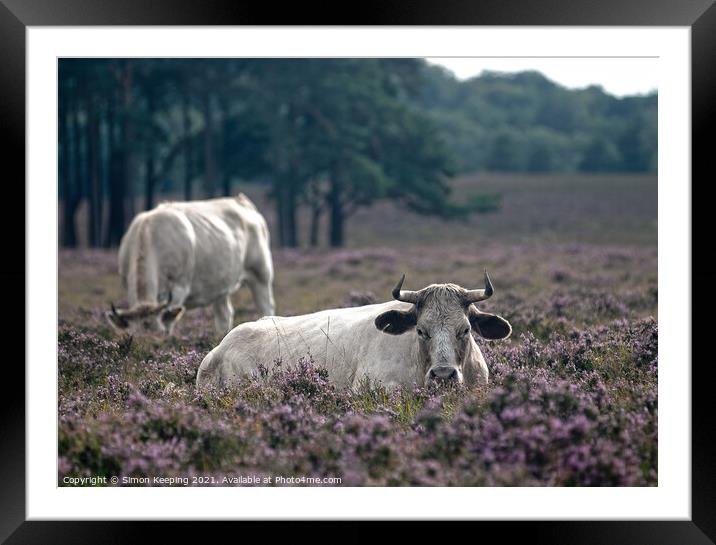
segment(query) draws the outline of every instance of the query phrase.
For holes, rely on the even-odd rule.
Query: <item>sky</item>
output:
[[[594,84],[601,85],[605,91],[616,96],[622,96],[648,93],[658,88],[657,69],[657,58],[476,58],[471,58],[426,58],[429,62],[442,65],[452,71],[458,79],[466,79],[479,74],[484,70],[507,72],[516,72],[528,70],[537,70],[553,81],[569,88],[583,88]]]

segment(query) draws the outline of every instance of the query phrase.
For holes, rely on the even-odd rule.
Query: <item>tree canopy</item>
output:
[[[309,244],[317,244],[322,218],[328,218],[328,242],[335,247],[344,244],[346,220],[359,208],[388,198],[413,211],[453,218],[484,209],[450,200],[449,178],[457,173],[482,170],[531,172],[572,171],[653,171],[656,167],[656,95],[618,99],[595,87],[574,91],[558,86],[535,71],[512,74],[487,73],[464,82],[420,59],[61,59],[59,63],[59,151],[60,195],[64,209],[63,244],[77,244],[75,213],[83,199],[90,205],[86,228],[90,245],[116,246],[141,196],[143,209],[155,206],[157,193],[180,193],[186,200],[232,194],[236,181],[268,184],[276,209],[279,244],[291,247],[301,244],[296,212],[303,207],[311,211]]]
[[[656,170],[657,144],[657,94],[619,98],[607,94],[599,85],[577,90],[561,87],[538,72],[502,73],[488,72],[461,82],[441,66],[425,65],[424,69],[428,74],[419,102],[420,106],[431,114],[455,156],[459,172],[485,171],[532,172],[652,172]]]

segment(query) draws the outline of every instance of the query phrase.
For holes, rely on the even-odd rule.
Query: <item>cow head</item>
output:
[[[115,330],[123,333],[144,334],[159,336],[171,334],[176,323],[184,312],[184,306],[171,306],[171,295],[165,303],[140,303],[129,309],[118,310],[111,303],[111,310],[106,312],[106,318]]]
[[[396,310],[386,311],[375,318],[375,326],[382,332],[394,335],[400,335],[415,329],[417,340],[417,352],[426,384],[431,381],[454,381],[462,383],[464,366],[474,343],[471,337],[471,331],[486,339],[501,339],[509,337],[511,330],[509,322],[500,316],[480,311],[475,304],[490,297],[494,291],[489,276],[485,270],[485,289],[468,290],[454,284],[434,284],[418,291],[401,290],[405,274],[392,291],[393,299],[413,304],[412,308],[406,311]]]

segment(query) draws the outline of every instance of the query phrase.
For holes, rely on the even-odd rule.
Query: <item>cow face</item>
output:
[[[375,320],[376,328],[385,333],[397,335],[416,330],[418,360],[424,374],[424,382],[464,382],[464,367],[474,344],[471,332],[487,339],[502,339],[511,335],[511,326],[503,317],[480,311],[473,302],[483,300],[494,293],[486,272],[486,288],[482,290],[467,290],[454,284],[435,284],[416,292],[401,290],[404,276],[393,291],[394,298],[401,301],[413,303],[413,307],[407,311],[391,310],[380,314]]]
[[[171,335],[174,326],[184,312],[184,306],[175,306],[171,307],[167,304],[162,305],[154,304],[140,304],[130,309],[116,310],[113,304],[111,310],[106,312],[106,317],[112,327],[117,331],[123,333],[142,335],[163,336]]]

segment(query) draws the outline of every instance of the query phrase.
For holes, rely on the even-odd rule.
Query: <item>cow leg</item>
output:
[[[227,295],[216,300],[213,304],[213,308],[216,332],[222,336],[232,329],[233,323],[234,311],[230,295]]]
[[[249,274],[245,280],[251,290],[254,301],[261,316],[271,316],[275,315],[275,304],[272,286],[272,275],[265,275],[262,279],[254,274]]]

